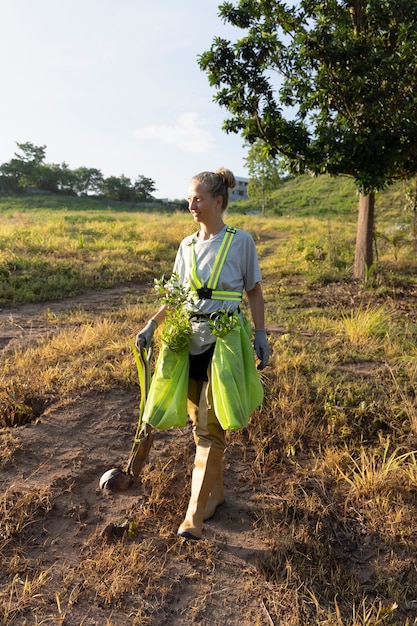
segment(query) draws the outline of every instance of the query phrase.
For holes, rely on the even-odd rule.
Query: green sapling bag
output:
[[[155,369],[151,382],[142,420],[157,429],[164,430],[173,427],[184,427],[187,420],[187,403],[188,389],[189,357],[188,348],[178,351],[172,350],[166,343],[162,342]]]
[[[217,337],[211,365],[211,379],[214,410],[223,430],[237,430],[247,426],[250,414],[262,404],[264,393],[262,384],[255,364],[254,353],[250,338],[250,323],[240,314],[240,323],[222,337]]]

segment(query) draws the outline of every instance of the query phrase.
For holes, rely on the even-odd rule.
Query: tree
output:
[[[59,193],[59,190],[61,178],[61,167],[57,164],[43,164],[37,166],[36,171],[32,172],[31,184],[38,189],[55,193]]]
[[[267,192],[275,189],[282,183],[281,175],[283,174],[283,170],[277,158],[270,156],[268,149],[263,140],[258,140],[250,145],[246,162],[249,175],[248,192],[249,196],[261,196],[262,215],[265,215],[266,210],[265,206],[266,196]]]
[[[20,171],[17,171],[15,167],[9,162],[7,163],[3,163],[0,167],[0,189],[15,192],[19,191],[19,183]]]
[[[30,167],[34,167],[38,166],[44,162],[46,146],[36,146],[30,142],[20,143],[16,142],[16,144],[21,153],[22,154],[15,153],[15,156],[18,161]]]
[[[2,164],[1,169],[2,178],[11,189],[16,190],[24,188],[32,185],[36,187],[36,177],[43,164],[45,157],[45,152],[46,146],[36,146],[29,142],[21,143],[15,142],[21,154],[16,152],[11,160],[7,163]]]
[[[210,50],[199,55],[199,65],[208,75],[210,83],[217,89],[215,100],[229,111],[231,117],[225,120],[223,128],[228,132],[240,133],[249,144],[261,138],[268,147],[269,153],[286,155],[293,173],[309,171],[315,174],[349,175],[353,177],[360,193],[359,212],[354,274],[358,278],[365,276],[366,268],[372,266],[372,246],[375,193],[399,178],[406,178],[417,172],[417,102],[415,48],[417,41],[417,6],[414,0],[302,0],[290,8],[281,0],[241,0],[235,5],[226,1],[219,7],[221,19],[243,30],[242,37],[233,43],[217,36]]]
[[[103,180],[103,176],[101,170],[94,168],[80,167],[73,170],[73,174],[74,180],[73,185],[73,189],[77,195],[87,195],[90,193],[95,194],[99,193]]]
[[[130,179],[122,174],[120,177],[112,176],[103,179],[102,183],[100,185],[100,192],[102,196],[111,200],[122,201],[129,201],[131,197],[132,184]]]
[[[154,199],[152,193],[156,190],[155,183],[153,180],[142,175],[139,175],[136,180],[134,184],[135,197],[138,202],[145,202]]]
[[[155,190],[155,182],[151,179],[139,174],[134,184],[123,173],[120,177],[112,176],[104,178],[100,170],[95,168],[79,167],[74,170],[70,169],[67,163],[55,164],[44,164],[46,146],[36,146],[30,142],[16,143],[20,153],[16,152],[10,161],[0,165],[0,190],[20,191],[29,186],[54,193],[63,193],[73,195],[80,195],[97,194],[112,200],[132,202],[154,200],[152,194]]]

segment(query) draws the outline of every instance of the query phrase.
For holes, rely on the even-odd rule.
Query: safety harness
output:
[[[192,239],[191,246],[191,272],[189,280],[192,288],[197,294],[200,299],[226,300],[242,302],[242,292],[224,291],[216,289],[220,274],[234,236],[236,232],[236,228],[227,226],[225,234],[215,259],[209,279],[205,285],[197,274],[195,248],[195,243]]]

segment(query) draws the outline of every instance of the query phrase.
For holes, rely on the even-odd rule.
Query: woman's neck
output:
[[[198,238],[202,240],[207,240],[212,238],[218,234],[224,227],[225,223],[221,220],[213,224],[200,224],[200,230],[198,234]]]

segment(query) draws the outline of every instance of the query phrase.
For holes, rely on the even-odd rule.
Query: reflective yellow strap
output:
[[[215,290],[217,283],[234,235],[237,232],[235,228],[227,226],[225,236],[224,236],[214,262],[213,268],[206,286],[211,292],[210,299],[219,300],[242,301],[242,292],[236,292]],[[189,278],[191,287],[196,292],[204,287],[203,282],[197,274],[196,261],[195,255],[194,240],[192,240],[190,246],[191,262],[190,260],[191,270]]]
[[[211,295],[211,299],[216,300],[223,300],[236,301],[241,302],[242,298],[242,293],[240,292],[236,292],[222,291],[214,290]]]
[[[222,269],[233,238],[236,232],[236,229],[231,227],[227,227],[225,235],[223,239],[215,260],[207,285],[208,288],[215,290],[219,279],[220,273]]]
[[[202,280],[198,277],[196,269],[195,248],[194,249],[195,243],[193,239],[190,244],[191,266],[191,271],[189,279],[190,281],[191,287],[195,290],[202,288],[203,284]]]

